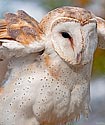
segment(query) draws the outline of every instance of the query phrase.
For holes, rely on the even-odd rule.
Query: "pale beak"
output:
[[[78,64],[80,64],[82,60],[82,52],[78,53],[77,52],[77,56],[76,59]]]

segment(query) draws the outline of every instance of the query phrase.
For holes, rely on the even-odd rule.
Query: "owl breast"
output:
[[[47,124],[54,125],[59,123],[63,123],[71,120],[71,118],[77,117],[79,114],[80,110],[76,110],[78,111],[74,115],[75,109],[74,111],[75,107],[79,107],[77,108],[80,109],[81,103],[85,103],[86,102],[80,99],[87,94],[87,89],[88,89],[87,85],[84,79],[84,85],[82,85],[78,86],[79,78],[83,83],[82,78],[76,73],[72,70],[71,70],[69,66],[59,58],[55,58],[54,62],[48,55],[44,55],[43,57],[39,58],[39,57],[34,60],[34,58],[32,57],[24,59],[24,61],[16,60],[16,62],[11,65],[16,68],[13,68],[7,81],[7,83],[5,83],[3,92],[0,96],[0,103],[1,101],[0,108],[1,106],[0,112],[4,115],[0,116],[0,124],[6,124],[11,125],[11,123],[15,123],[13,124],[16,125],[24,123],[27,119],[27,116],[30,120],[30,117],[35,117],[42,125]],[[88,107],[82,106],[86,109]],[[86,91],[85,93],[83,92]],[[19,121],[17,120],[20,119]]]
[[[44,65],[42,66],[43,71],[41,71],[42,75],[38,77],[41,78],[39,82],[40,83],[40,87],[39,87],[35,103],[33,106],[33,110],[36,117],[41,124],[46,125],[46,124],[51,125],[56,125],[60,123],[62,124],[72,120],[74,119],[78,119],[80,116],[80,112],[82,112],[87,115],[88,111],[89,95],[89,85],[86,79],[85,78],[87,77],[83,77],[83,74],[79,74],[79,72],[85,73],[81,71],[83,70],[78,71],[78,68],[70,68],[70,66],[69,66],[57,56],[53,61],[50,56],[45,54],[44,57]],[[89,76],[89,72],[86,73],[86,75],[88,74]],[[85,67],[88,69],[90,68]],[[82,109],[81,107],[82,105]]]

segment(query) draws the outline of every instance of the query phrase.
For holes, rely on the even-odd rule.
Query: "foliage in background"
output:
[[[42,1],[41,1],[43,6],[44,6],[48,11],[56,8],[61,6],[65,6],[68,5],[68,6],[72,5],[72,1],[74,0],[44,0]]]
[[[48,11],[58,7],[65,6],[80,6],[80,7],[88,5],[90,2],[90,0],[44,0],[40,2],[42,3],[42,4]]]
[[[93,69],[93,76],[96,76],[94,77],[102,75],[105,76],[105,50],[99,49],[97,49],[95,55],[94,56]]]

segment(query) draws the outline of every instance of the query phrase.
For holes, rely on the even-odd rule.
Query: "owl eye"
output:
[[[61,32],[62,37],[67,38],[69,38],[70,40],[71,36],[66,32]]]

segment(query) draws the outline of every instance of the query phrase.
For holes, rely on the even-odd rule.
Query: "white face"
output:
[[[93,57],[94,52],[97,46],[97,42],[98,42],[97,38],[97,34],[96,23],[94,22],[88,23],[90,24],[85,24],[84,26],[80,25],[80,23],[72,21],[73,22],[63,22],[59,23],[55,26],[52,29],[51,39],[55,50],[60,56],[62,58],[67,62],[69,62],[69,64],[76,65],[83,65],[91,61]]]

